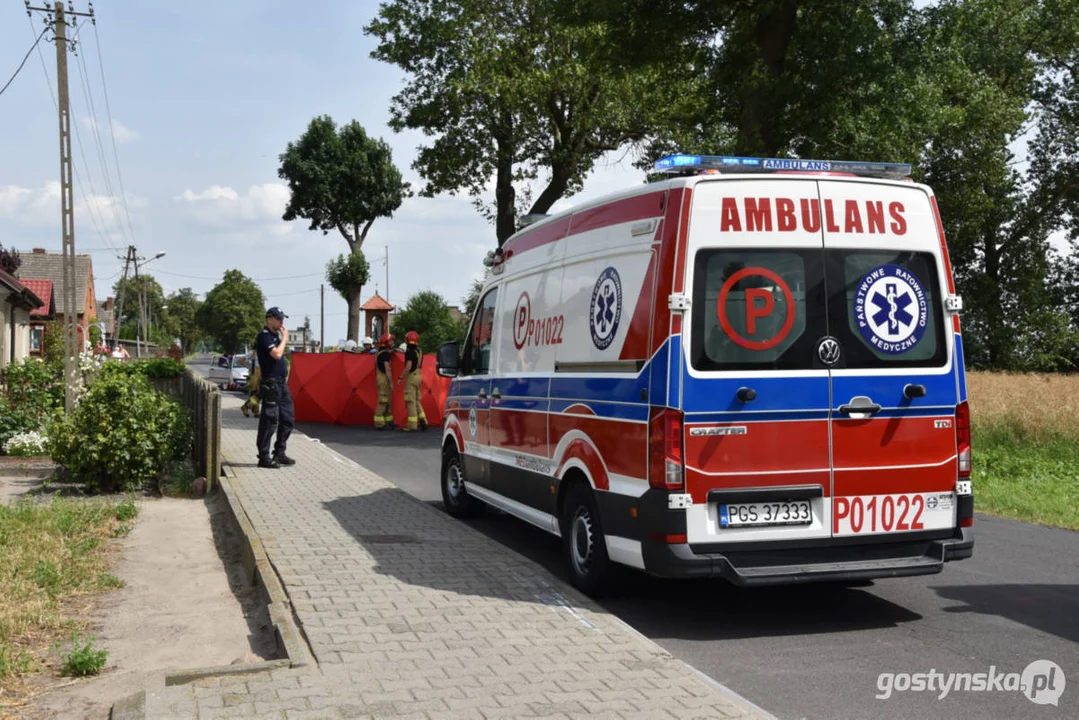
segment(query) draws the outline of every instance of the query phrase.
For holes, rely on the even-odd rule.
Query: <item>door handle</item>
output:
[[[502,396],[498,388],[494,388],[493,393],[492,391],[491,398],[496,401],[501,400]]]
[[[478,399],[482,401],[487,399],[487,395],[486,390],[481,389],[477,395]]]
[[[870,398],[863,396],[859,396],[852,399],[849,403],[839,406],[838,412],[845,414],[868,415],[873,415],[880,412],[882,408],[879,404],[874,403]]]
[[[740,387],[737,392],[737,399],[742,403],[752,402],[756,397],[756,393],[754,389],[747,387]]]

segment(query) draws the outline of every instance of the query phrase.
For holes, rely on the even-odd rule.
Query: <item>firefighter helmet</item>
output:
[[[416,331],[409,331],[405,336],[406,343],[411,344],[418,344],[420,338]]]
[[[391,333],[386,333],[379,337],[379,344],[384,347],[392,347],[394,341],[394,337]]]

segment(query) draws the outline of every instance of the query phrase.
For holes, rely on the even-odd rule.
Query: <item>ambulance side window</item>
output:
[[[494,326],[497,297],[497,288],[491,290],[482,298],[472,326],[465,343],[461,361],[461,375],[489,375],[491,362],[492,334]]]

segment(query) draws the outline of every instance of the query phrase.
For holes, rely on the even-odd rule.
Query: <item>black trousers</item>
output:
[[[294,411],[293,400],[285,378],[269,378],[262,377],[259,392],[262,403],[257,434],[257,446],[260,459],[270,457],[271,442],[276,431],[277,436],[273,455],[285,454],[288,439],[294,427]]]

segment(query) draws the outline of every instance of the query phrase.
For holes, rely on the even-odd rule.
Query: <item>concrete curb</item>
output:
[[[170,670],[166,672],[164,682],[166,687],[178,686],[209,678],[254,674],[284,669],[308,667],[314,663],[306,643],[297,627],[289,599],[232,485],[235,478],[224,456],[222,462],[226,470],[220,478],[220,487],[226,500],[229,516],[239,530],[243,539],[243,560],[247,581],[265,594],[279,652],[286,657],[264,662]],[[147,690],[142,690],[115,702],[110,712],[110,720],[146,720]]]
[[[243,560],[248,582],[261,590],[267,596],[270,618],[274,628],[278,649],[287,658],[289,667],[296,668],[311,666],[314,662],[296,622],[290,600],[273,566],[236,493],[232,483],[235,478],[224,454],[221,461],[227,470],[220,479],[220,487],[225,496],[230,514],[239,529],[244,540]]]
[[[0,476],[17,477],[30,477],[42,475],[52,475],[58,468],[57,464],[50,460],[43,461],[35,458],[24,458],[2,457],[0,461]]]

